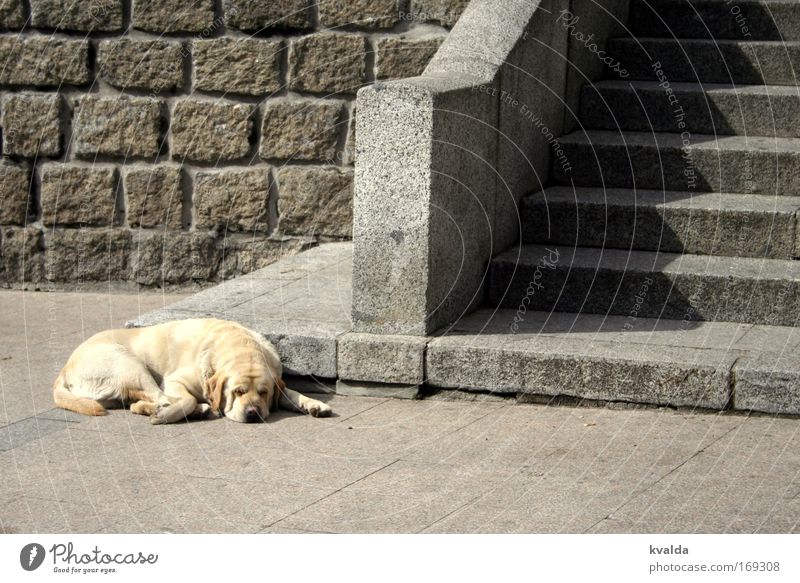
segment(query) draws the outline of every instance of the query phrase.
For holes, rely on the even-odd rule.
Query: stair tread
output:
[[[788,352],[793,355],[800,344],[800,328],[795,327],[718,321],[695,321],[688,323],[684,321],[661,318],[638,317],[634,320],[626,315],[618,315],[564,312],[526,311],[523,318],[516,318],[517,325],[513,336],[509,331],[519,311],[512,309],[494,309],[482,308],[449,327],[445,336],[451,342],[465,341],[470,337],[495,340],[494,344],[505,345],[492,338],[499,336],[509,342],[522,338],[520,335],[569,339],[579,344],[588,341],[604,343],[647,345],[663,347],[668,346],[686,349],[737,350],[758,350],[774,353]]]
[[[773,97],[787,97],[800,99],[800,88],[786,85],[755,84],[703,83],[680,81],[670,82],[670,87],[677,92],[692,92],[714,94],[730,94],[742,96],[753,95]],[[658,81],[635,80],[602,79],[587,87],[601,89],[605,88],[614,89],[652,91],[664,94],[664,89]]]
[[[684,146],[681,134],[669,132],[647,132],[600,130],[587,130],[585,131],[575,131],[560,138],[561,143],[588,144],[592,143],[602,145],[638,147],[654,147],[682,149]],[[696,149],[765,152],[800,152],[800,139],[795,138],[729,135],[719,136],[703,134],[692,134],[688,149]]]
[[[687,274],[698,276],[726,278],[731,277],[751,279],[800,282],[800,261],[788,260],[687,254],[585,247],[569,247],[558,245],[544,245],[530,244],[510,249],[496,256],[493,261],[497,263],[511,262],[518,266],[531,267],[538,265],[543,256],[548,256],[551,250],[558,253],[559,263],[571,268],[584,268],[646,273]]]
[[[612,39],[612,42],[618,42],[637,45],[649,43],[666,45],[685,44],[690,44],[705,45],[711,48],[717,47],[740,46],[745,46],[797,48],[800,47],[800,41],[764,40],[750,39],[752,40],[728,39],[681,38],[669,38],[645,36],[639,36],[637,37],[619,37]]]
[[[524,203],[538,203],[544,197],[544,201],[551,203],[571,202],[576,203],[605,204],[611,206],[642,206],[668,208],[680,208],[715,211],[724,210],[732,211],[792,214],[800,210],[800,196],[781,196],[729,193],[707,193],[638,189],[587,187],[551,186],[542,191],[526,195]]]

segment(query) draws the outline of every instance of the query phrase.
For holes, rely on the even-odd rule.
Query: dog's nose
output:
[[[247,422],[256,422],[261,420],[258,410],[255,408],[248,408],[245,412]]]

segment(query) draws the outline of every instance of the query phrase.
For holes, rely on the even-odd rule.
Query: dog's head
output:
[[[258,422],[265,421],[269,415],[270,410],[275,408],[282,390],[285,386],[281,378],[268,367],[251,365],[242,369],[222,370],[215,372],[207,381],[205,387],[205,395],[210,404],[213,412],[238,422]]]

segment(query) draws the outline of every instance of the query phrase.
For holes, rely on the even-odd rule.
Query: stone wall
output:
[[[355,92],[372,81],[410,77],[422,71],[466,5],[468,0],[177,0],[0,0],[0,125],[2,129],[2,160],[0,164],[0,285],[37,287],[46,282],[126,281],[151,287],[223,280],[255,269],[324,240],[351,237]]]

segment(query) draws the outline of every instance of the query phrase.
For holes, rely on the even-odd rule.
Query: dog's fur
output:
[[[189,319],[143,328],[111,330],[96,334],[84,342],[75,350],[55,381],[53,389],[56,406],[86,415],[106,415],[106,409],[129,404],[132,412],[150,416],[153,424],[172,423],[189,418],[208,415],[225,416],[239,422],[262,421],[278,406],[316,416],[330,416],[331,408],[322,402],[308,398],[286,387],[282,379],[282,366],[274,346],[258,334],[234,322],[212,319]]]

